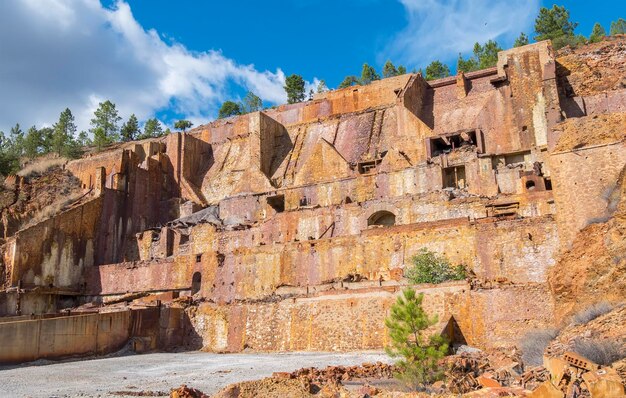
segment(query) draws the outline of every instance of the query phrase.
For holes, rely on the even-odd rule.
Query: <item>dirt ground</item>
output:
[[[391,361],[384,353],[374,352],[346,353],[325,353],[217,354],[198,352],[187,352],[183,353],[158,353],[76,361],[58,362],[39,361],[34,363],[11,367],[0,367],[0,397],[44,397],[48,398],[89,397],[168,396],[170,389],[184,384],[198,389],[206,394],[214,394],[228,384],[271,376],[273,372],[291,372],[302,367],[324,367],[330,365],[356,365],[364,362]]]

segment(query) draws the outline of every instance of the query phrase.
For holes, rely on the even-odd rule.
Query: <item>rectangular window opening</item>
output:
[[[465,171],[465,166],[457,166],[453,167],[443,168],[443,187],[446,188],[464,189],[467,188],[466,178]]]
[[[476,130],[470,130],[472,131],[467,131],[435,137],[429,139],[431,157],[437,156],[443,153],[449,153],[454,150],[462,147],[473,146],[477,146],[477,141]]]

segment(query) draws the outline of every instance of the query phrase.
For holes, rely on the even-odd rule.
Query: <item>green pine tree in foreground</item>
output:
[[[390,356],[401,358],[397,363],[399,370],[396,376],[408,386],[414,389],[443,378],[443,370],[438,363],[440,359],[444,357],[448,351],[448,345],[442,336],[434,334],[427,336],[425,330],[439,322],[437,316],[429,317],[422,307],[424,293],[416,294],[415,290],[410,288],[403,291],[391,308],[390,316],[385,320],[385,325],[389,330],[391,344],[385,349]]]

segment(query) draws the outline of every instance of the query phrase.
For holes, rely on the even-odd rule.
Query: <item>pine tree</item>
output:
[[[431,62],[426,68],[425,73],[425,80],[433,80],[450,76],[450,71],[447,65],[442,64],[439,60]]]
[[[376,80],[380,80],[380,76],[379,76],[374,68],[366,63],[364,63],[362,69],[361,77],[360,82],[362,85],[366,85],[371,83],[371,82]]]
[[[16,125],[10,129],[10,136],[11,150],[16,157],[21,157],[24,153],[24,134],[18,122]]]
[[[399,73],[397,69],[393,63],[389,60],[387,60],[383,67],[382,73],[383,77],[384,78],[388,78],[390,77],[397,76]]]
[[[407,73],[407,70],[405,66],[401,65],[399,65],[397,69],[398,73],[398,75],[403,75]]]
[[[570,12],[563,6],[552,5],[554,6],[550,9],[542,7],[535,21],[535,31],[538,35],[534,37],[536,41],[547,40],[551,40],[554,48],[558,49],[568,45],[574,46],[585,40],[584,38],[575,36],[574,31],[578,24],[570,21]]]
[[[286,78],[284,88],[288,98],[288,103],[291,104],[301,102],[305,99],[305,84],[304,80],[301,75],[293,74]]]
[[[623,18],[619,18],[617,21],[613,21],[611,24],[610,29],[610,35],[612,36],[620,34],[626,34],[626,22]]]
[[[60,156],[63,154],[64,148],[69,140],[71,139],[76,131],[76,126],[74,122],[74,117],[69,108],[66,108],[60,115],[57,123],[53,127],[52,141],[51,150],[55,152]]]
[[[175,128],[183,131],[184,132],[187,130],[185,129],[191,128],[193,124],[193,123],[187,120],[182,119],[175,122],[174,126]]]
[[[595,43],[600,41],[606,36],[606,32],[602,26],[599,23],[595,23],[592,30],[589,40],[591,43]]]
[[[78,142],[81,147],[87,147],[92,145],[93,144],[86,131],[81,131],[78,136],[77,142]]]
[[[242,110],[240,105],[233,101],[225,101],[220,108],[218,112],[218,119],[225,118],[242,114]]]
[[[478,61],[478,65],[479,69],[484,69],[496,66],[498,58],[498,52],[503,50],[494,40],[490,40],[485,43],[482,47],[479,43],[475,43],[474,50],[473,48],[474,55]]]
[[[317,86],[316,91],[318,93],[323,93],[328,91],[328,88],[325,81],[324,80],[320,80]]]
[[[144,133],[140,137],[140,139],[154,138],[162,135],[163,131],[160,122],[155,118],[151,118],[146,121],[144,125]]]
[[[42,141],[41,148],[41,154],[45,154],[49,153],[53,151],[53,147],[54,127],[44,127],[38,130],[41,136]]]
[[[349,75],[351,76],[346,76],[343,81],[342,81],[338,87],[340,89],[352,86],[360,83],[357,77],[353,75]]]
[[[118,114],[115,104],[108,100],[104,101],[106,102],[99,103],[99,106],[94,113],[94,118],[91,120],[92,132],[94,136],[94,143],[98,150],[115,142],[119,141],[119,131],[118,124],[121,120]]]
[[[263,104],[261,98],[256,95],[249,90],[243,100],[243,113],[249,113],[259,111],[263,108]]]
[[[121,131],[121,135],[122,141],[126,142],[136,140],[140,132],[137,118],[136,118],[135,114],[131,114],[129,118],[126,123],[122,125]]]
[[[403,358],[396,364],[400,370],[395,376],[416,390],[419,386],[441,379],[443,372],[437,362],[445,356],[448,350],[448,345],[440,335],[433,334],[428,337],[424,336],[426,329],[437,324],[438,320],[437,316],[429,317],[422,307],[424,293],[417,295],[414,289],[409,288],[403,291],[391,308],[390,316],[385,319],[385,324],[388,329],[391,340],[391,345],[385,349],[390,356]]]
[[[42,150],[43,142],[41,131],[34,126],[32,126],[28,131],[24,139],[24,153],[26,157],[32,159],[40,155]]]
[[[466,61],[460,53],[457,62],[457,71],[466,73],[469,72],[478,70],[479,68],[477,60],[473,57],[469,57]]]
[[[530,44],[529,43],[529,39],[527,35],[523,32],[522,32],[518,38],[517,37],[514,43],[514,47],[519,47]]]

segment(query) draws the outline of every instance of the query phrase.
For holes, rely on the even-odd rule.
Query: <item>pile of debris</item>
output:
[[[322,384],[326,384],[330,382],[338,382],[359,379],[373,378],[378,379],[391,379],[395,370],[395,366],[380,362],[374,363],[366,363],[356,366],[329,366],[323,369],[313,368],[302,368],[291,373],[283,372],[275,372],[272,377],[281,378],[289,378],[304,379],[309,383]]]
[[[561,357],[544,357],[544,365],[550,375],[549,379],[544,382],[528,396],[534,398],[589,397],[593,398],[608,397],[625,397],[625,391],[620,376],[616,370],[610,367],[603,367],[573,352],[567,352]]]
[[[170,390],[170,398],[209,398],[209,396],[196,389],[188,387],[183,384],[179,388]]]

